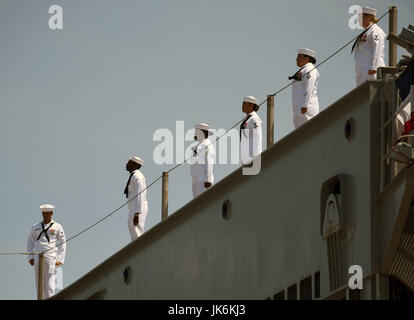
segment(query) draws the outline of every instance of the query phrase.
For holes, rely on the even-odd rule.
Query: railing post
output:
[[[414,112],[414,84],[412,83],[410,87],[410,96],[411,108],[410,112]]]
[[[411,107],[410,114],[409,118],[411,119],[411,115],[414,111],[414,84],[411,84],[410,89],[409,96],[410,94],[410,101]],[[408,137],[407,141],[408,141],[409,144],[414,145],[414,137]]]
[[[393,83],[392,92],[392,104],[391,108],[392,112],[392,116],[397,111],[399,107],[398,98],[398,89],[395,82]],[[389,149],[391,149],[396,141],[397,141],[398,135],[397,129],[398,125],[398,121],[399,122],[397,117],[395,117],[392,121],[391,125],[392,127],[391,133],[392,137]],[[391,159],[391,179],[389,182],[398,174],[398,162],[394,160]]]
[[[267,98],[267,148],[270,148],[274,143],[274,95],[268,95]]]
[[[385,128],[383,127],[385,123],[385,99],[383,98],[381,99],[380,108],[380,160],[380,184],[379,189],[380,195],[383,191],[385,186],[385,165],[386,159],[384,159],[385,154],[386,152],[385,148],[386,144],[385,133]]]
[[[40,253],[38,260],[38,300],[43,300],[44,294],[44,257],[43,253]]]
[[[397,32],[397,7],[395,6],[390,6],[389,9],[389,33],[393,33],[396,34]],[[397,59],[397,46],[394,42],[390,41],[389,42],[389,66],[392,67],[396,67]]]
[[[163,172],[162,175],[162,220],[165,220],[168,216],[168,172]]]

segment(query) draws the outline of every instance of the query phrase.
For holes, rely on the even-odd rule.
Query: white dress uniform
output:
[[[385,43],[386,35],[382,29],[374,22],[361,37],[356,40],[356,44],[354,50],[356,81],[357,86],[366,81],[367,80],[374,80],[377,78],[376,74],[371,75],[367,74],[369,70],[376,70],[380,67],[385,66]],[[365,7],[367,8],[362,8],[362,12],[374,15],[377,13],[375,9]]]
[[[248,114],[240,126],[240,148],[241,160],[242,164],[247,164],[251,162],[255,156],[261,154],[262,150],[262,121],[258,115],[255,111]],[[253,103],[257,105],[259,101],[255,98],[250,96],[248,97],[244,97],[243,101]]]
[[[214,183],[213,167],[215,159],[215,151],[211,141],[207,138],[205,138],[204,133],[200,130],[207,130],[211,135],[210,128],[207,124],[201,123],[195,126],[195,136],[197,137],[197,141],[201,141],[193,148],[194,153],[194,157],[189,161],[190,165],[190,171],[192,179],[192,188],[193,198],[195,198],[207,189],[205,186],[205,182]]]
[[[297,128],[302,125],[307,121],[315,116],[319,113],[319,105],[317,87],[318,85],[319,73],[313,64],[309,62],[298,71],[300,81],[295,81],[292,85],[292,97],[293,119],[294,126]],[[299,49],[297,53],[307,55],[315,58],[315,51],[308,49]],[[307,112],[302,115],[301,108],[307,108]]]
[[[144,176],[140,170],[134,170],[130,176],[130,180],[128,186],[128,198],[127,196],[129,213],[128,220],[128,228],[130,233],[131,241],[136,239],[143,234],[144,230],[145,222],[147,216],[148,208],[146,185],[146,181]],[[133,222],[135,213],[139,213],[139,220],[138,225],[135,226]],[[143,161],[137,157],[130,158],[130,160],[142,165]]]
[[[65,240],[65,234],[61,225],[53,220],[50,223],[42,226],[43,221],[34,225],[31,230],[27,242],[27,252],[43,252],[47,250],[44,254],[44,299],[48,298],[54,295],[56,282],[55,277],[55,263],[59,261],[62,265],[65,260],[66,245]],[[39,257],[38,255],[29,255],[29,260],[34,259],[35,263],[34,262],[36,289],[38,286],[38,279]],[[48,204],[50,212],[54,207]]]

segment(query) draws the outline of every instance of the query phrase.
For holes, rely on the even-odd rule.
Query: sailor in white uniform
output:
[[[194,156],[189,161],[192,180],[192,188],[193,198],[195,198],[212,185],[214,181],[213,169],[213,165],[215,161],[215,151],[211,141],[207,137],[212,134],[211,127],[204,123],[195,124],[195,134],[194,138],[198,143],[193,148]]]
[[[258,99],[252,96],[247,96],[243,98],[242,110],[246,115],[240,126],[240,147],[241,161],[243,165],[248,164],[252,161],[255,156],[261,154],[262,150],[262,121],[256,112],[259,108],[258,103]]]
[[[317,87],[318,85],[319,73],[314,65],[316,62],[316,56],[315,51],[305,48],[299,48],[296,60],[297,65],[300,69],[292,76],[288,80],[292,79],[296,81],[292,84],[292,96],[293,122],[296,129],[307,121],[315,116],[319,113],[319,105]]]
[[[128,222],[128,228],[130,233],[131,241],[136,239],[143,234],[144,230],[145,222],[148,210],[148,206],[146,194],[146,181],[144,176],[140,170],[139,170],[143,164],[143,160],[135,156],[130,158],[126,166],[126,170],[130,172],[130,175],[126,186],[124,190],[124,193],[127,198],[129,211]]]
[[[56,282],[55,281],[55,268],[61,267],[64,264],[66,248],[66,243],[64,230],[60,224],[52,220],[53,212],[55,207],[52,205],[47,204],[40,206],[40,208],[42,213],[43,221],[36,224],[31,229],[27,242],[27,252],[44,252],[44,299],[48,298],[54,295]],[[29,255],[29,263],[35,267],[35,274],[36,288],[38,288],[39,255]]]
[[[377,24],[378,20],[376,18],[376,9],[368,7],[362,7],[362,15],[359,15],[360,23],[365,29],[357,39],[353,45],[351,52],[354,52],[356,79],[357,86],[366,81],[367,80],[376,80],[377,68],[385,66],[384,56],[385,56],[385,44],[386,35],[382,29]]]

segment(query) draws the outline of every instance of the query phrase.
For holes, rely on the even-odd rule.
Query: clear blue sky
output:
[[[151,137],[158,128],[167,128],[175,132],[176,120],[185,121],[186,131],[198,122],[206,122],[217,128],[228,128],[241,118],[241,100],[244,95],[254,95],[261,100],[289,82],[286,78],[296,70],[295,58],[298,46],[316,49],[319,60],[323,59],[359,32],[348,28],[348,8],[358,2],[318,0],[309,1],[239,0],[116,1],[98,0],[45,1],[2,0],[0,6],[0,145],[1,151],[0,182],[0,252],[25,250],[27,237],[32,225],[41,220],[39,205],[52,202],[56,207],[55,220],[62,224],[68,237],[96,221],[124,202],[123,191],[128,175],[125,169],[126,159],[135,154],[145,159],[143,171],[149,183],[172,166],[155,165],[151,157],[156,144]],[[64,277],[65,286],[72,283],[129,242],[129,235],[126,224],[127,212],[126,208],[88,232],[68,243]],[[349,47],[320,68],[319,97],[322,110],[354,87],[354,64]],[[0,299],[35,299],[34,273],[24,256],[0,256]],[[170,175],[170,214],[192,199],[189,168],[183,166]],[[293,130],[290,88],[276,98],[276,141]],[[361,4],[376,7],[381,15],[392,4],[399,6],[398,30],[413,22],[414,2],[410,0],[392,1],[365,1]],[[146,231],[160,221],[161,186],[158,181],[148,192],[149,208]],[[48,27],[48,7],[55,4],[63,6],[63,30],[51,31]],[[215,166],[216,181],[236,169],[236,165]],[[388,33],[388,20],[384,19],[379,25]],[[258,113],[265,120],[265,108]]]

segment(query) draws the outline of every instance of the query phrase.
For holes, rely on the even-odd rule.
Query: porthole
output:
[[[128,266],[124,269],[123,274],[124,283],[128,285],[132,283],[132,268],[129,266]]]
[[[355,135],[356,126],[355,121],[353,118],[351,118],[346,121],[344,129],[345,136],[348,141],[352,141],[354,139]]]
[[[225,220],[229,220],[230,219],[231,211],[230,202],[229,200],[225,200],[223,203],[222,208],[222,216]]]

